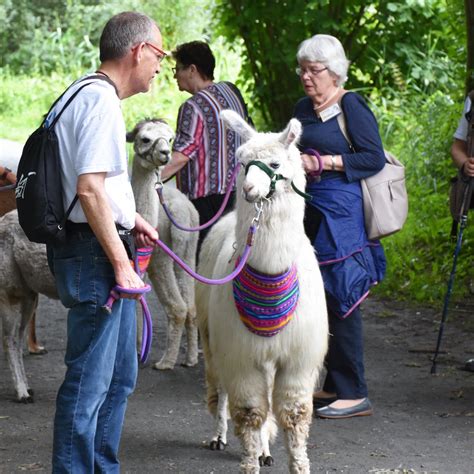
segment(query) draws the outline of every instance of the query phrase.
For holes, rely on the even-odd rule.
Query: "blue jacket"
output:
[[[307,191],[312,197],[311,205],[319,211],[321,219],[313,242],[323,277],[329,309],[342,318],[347,317],[367,296],[371,287],[383,279],[386,267],[384,251],[379,241],[369,241],[365,229],[361,187],[360,180],[378,172],[385,164],[384,153],[375,118],[360,95],[353,93],[345,93],[342,102],[348,132],[355,150],[353,153],[339,128],[336,116],[323,123],[314,112],[310,98],[303,98],[296,105],[294,116],[302,122],[303,129],[300,145],[301,150],[308,148],[316,149],[322,154],[341,154],[346,172],[324,171],[319,182],[313,181],[308,182]]]

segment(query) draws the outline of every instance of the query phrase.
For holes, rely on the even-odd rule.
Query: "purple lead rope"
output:
[[[129,294],[140,294],[139,302],[141,303],[143,314],[142,347],[141,346],[140,362],[144,363],[146,362],[151,348],[152,332],[152,318],[144,294],[150,291],[151,289],[150,285],[145,285],[145,287],[139,288],[125,288],[118,285],[113,287],[105,304],[102,308],[109,314],[112,312],[112,307],[114,302],[120,299],[120,293]]]
[[[168,247],[160,240],[155,241],[156,244],[192,277],[201,282],[210,285],[222,285],[232,280],[240,273],[247,261],[250,254],[251,248],[256,230],[257,227],[251,226],[248,234],[247,243],[239,263],[232,273],[220,279],[210,279],[197,273],[184,262]]]
[[[168,247],[159,239],[154,242],[159,247],[189,274],[194,278],[203,283],[211,285],[219,285],[224,284],[232,280],[240,273],[247,262],[254,240],[260,217],[263,211],[263,203],[255,204],[256,215],[253,219],[248,231],[246,245],[236,269],[228,275],[220,279],[210,279],[198,274],[183,261]],[[141,349],[140,360],[142,363],[146,362],[151,348],[152,330],[152,319],[144,294],[151,290],[150,284],[142,288],[125,288],[117,285],[113,287],[105,304],[102,308],[110,314],[112,310],[113,303],[120,298],[120,293],[131,294],[141,294],[139,299],[142,306],[143,314],[142,348]],[[136,271],[141,276],[139,267],[137,258],[135,264]]]
[[[226,189],[224,200],[215,216],[205,223],[196,227],[185,227],[180,224],[174,220],[174,218],[166,204],[164,200],[163,193],[163,186],[161,182],[159,182],[156,189],[161,204],[165,212],[172,224],[181,230],[191,232],[199,231],[208,227],[215,223],[220,217],[224,211],[226,207],[230,197],[233,187],[235,181],[238,173],[241,167],[239,162],[235,167]]]

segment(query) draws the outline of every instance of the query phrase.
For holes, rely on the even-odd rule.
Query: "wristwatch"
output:
[[[331,155],[331,169],[332,171],[336,171],[336,157],[335,155]]]

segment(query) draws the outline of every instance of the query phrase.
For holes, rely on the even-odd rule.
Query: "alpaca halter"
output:
[[[244,325],[254,334],[264,337],[270,337],[279,333],[292,319],[299,297],[299,286],[296,267],[295,265],[281,275],[269,275],[258,272],[247,264],[242,271],[233,281],[233,292],[235,304]]]
[[[276,181],[281,180],[288,180],[283,175],[275,173],[271,168],[261,161],[257,160],[253,160],[246,164],[245,171],[245,175],[247,175],[249,168],[253,165],[258,167],[268,175],[270,179],[270,188],[269,193],[265,196],[266,200],[271,198],[275,191]],[[311,196],[308,194],[301,191],[294,185],[293,181],[291,181],[291,186],[294,191],[303,198],[307,200],[311,200]]]

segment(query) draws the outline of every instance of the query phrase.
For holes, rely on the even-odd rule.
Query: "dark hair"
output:
[[[122,12],[112,17],[106,24],[100,38],[100,62],[104,61],[118,59],[126,55],[130,48],[136,44],[153,40],[153,30],[156,25],[154,21],[146,15],[135,12]]]
[[[215,58],[208,44],[202,41],[193,41],[191,42],[182,44],[177,46],[176,50],[172,54],[175,59],[183,66],[187,67],[193,64],[195,65],[198,71],[203,78],[213,80],[214,78]]]

